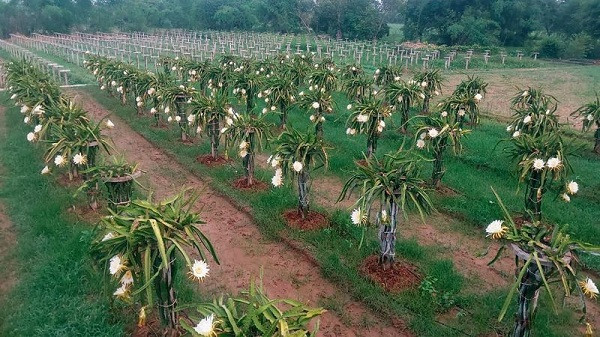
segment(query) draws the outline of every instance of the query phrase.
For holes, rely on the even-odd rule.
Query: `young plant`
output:
[[[600,154],[600,99],[597,93],[596,95],[596,100],[592,102],[586,104],[582,106],[575,111],[570,115],[575,116],[580,116],[582,120],[582,128],[584,132],[590,130],[595,124],[596,130],[594,135],[595,141],[594,151],[596,154]]]
[[[282,186],[284,177],[291,176],[297,178],[298,196],[298,212],[304,220],[309,214],[310,171],[322,167],[327,167],[328,163],[327,148],[319,138],[314,134],[308,131],[303,133],[291,128],[281,133],[276,142],[277,146],[273,154],[268,161],[276,170],[275,175],[272,179],[272,184],[276,187]]]
[[[410,117],[410,109],[418,104],[425,96],[423,89],[416,81],[412,80],[406,82],[402,81],[390,83],[385,89],[385,93],[390,104],[395,106],[400,112],[401,120],[401,132],[406,133],[409,119]]]
[[[91,253],[101,266],[106,266],[113,280],[120,280],[120,286],[113,295],[128,302],[134,302],[138,297],[143,306],[143,313],[156,308],[163,324],[173,331],[178,326],[177,297],[174,281],[175,273],[183,261],[192,278],[200,281],[208,275],[207,255],[211,256],[217,264],[219,263],[213,246],[200,228],[203,223],[199,215],[191,210],[197,199],[197,195],[189,196],[189,191],[185,190],[175,196],[158,203],[141,200],[132,201],[130,205],[123,207],[118,214],[113,212],[101,220],[99,226],[103,236],[92,244]],[[198,254],[201,260],[195,260],[192,264],[191,253]]]
[[[346,133],[349,135],[366,134],[367,138],[367,148],[366,155],[368,159],[373,155],[377,148],[378,140],[386,125],[385,119],[391,116],[391,108],[384,103],[383,100],[372,96],[372,97],[361,99],[358,103],[348,106],[352,111],[346,123],[347,127]]]
[[[190,105],[190,111],[193,118],[194,122],[198,124],[197,129],[197,133],[201,132],[204,127],[207,134],[210,139],[211,147],[211,156],[216,159],[219,155],[220,134],[225,132],[229,126],[233,125],[233,118],[236,116],[228,101],[227,95],[216,90],[212,90],[210,96],[205,96],[201,94],[195,94],[192,99]],[[223,122],[225,124],[222,129]]]
[[[319,139],[323,139],[323,124],[325,121],[325,113],[333,113],[333,106],[334,102],[331,93],[324,88],[317,85],[310,85],[308,92],[300,91],[299,96],[298,105],[304,110],[311,113],[309,120],[313,123],[316,137]]]
[[[444,163],[444,155],[448,146],[451,146],[455,155],[462,153],[462,137],[470,132],[461,128],[459,122],[449,116],[444,117],[428,116],[416,116],[415,118],[418,129],[416,134],[415,143],[416,147],[420,149],[426,149],[432,152],[433,158],[432,185],[437,188],[441,187],[441,182],[446,170]]]
[[[567,231],[568,227],[548,224],[539,221],[527,222],[517,225],[497,193],[493,190],[503,214],[503,220],[495,220],[486,227],[487,236],[498,241],[502,244],[496,255],[489,265],[498,260],[508,245],[515,251],[516,272],[517,278],[511,287],[497,320],[502,321],[516,292],[519,294],[517,300],[518,304],[512,336],[519,337],[528,337],[533,335],[532,329],[538,304],[539,292],[543,286],[547,291],[549,299],[556,313],[556,303],[553,290],[549,285],[553,283],[561,284],[566,297],[570,296],[574,291],[578,294],[584,315],[581,320],[585,321],[586,306],[584,298],[586,295],[593,299],[597,297],[599,292],[593,281],[589,278],[584,279],[576,273],[575,263],[578,261],[577,254],[600,251],[600,247],[574,240],[570,236]],[[591,325],[587,322],[588,329],[591,337]]]
[[[422,87],[424,95],[423,102],[422,113],[426,115],[429,114],[430,108],[430,100],[435,94],[436,96],[440,94],[442,85],[443,79],[438,68],[435,70],[429,70],[417,73],[415,75],[413,80]]]
[[[264,115],[254,116],[248,114],[240,115],[235,114],[232,119],[233,123],[226,128],[223,134],[227,139],[229,145],[237,148],[239,156],[242,160],[247,187],[253,186],[255,182],[254,176],[255,168],[255,153],[257,149],[262,150],[271,136],[270,129],[273,126],[265,120]]]
[[[378,238],[380,245],[379,261],[384,268],[393,263],[396,250],[395,246],[397,226],[407,219],[409,209],[416,209],[422,218],[433,210],[433,205],[424,187],[424,183],[420,176],[420,167],[422,158],[411,152],[401,151],[392,155],[386,155],[382,161],[374,157],[367,159],[366,164],[357,166],[351,177],[344,185],[338,201],[350,196],[356,190],[358,194],[358,199],[351,217],[352,221],[355,225],[365,225],[369,223],[369,215],[373,206],[379,207],[376,223],[379,227]]]
[[[505,149],[514,161],[519,174],[519,181],[526,185],[525,196],[525,209],[532,221],[540,221],[542,217],[542,212],[541,207],[544,194],[555,184],[559,186],[564,186],[566,191],[562,194],[562,198],[566,201],[570,201],[570,195],[575,194],[579,188],[575,182],[567,183],[567,178],[572,169],[568,160],[568,156],[561,137],[559,133],[548,133],[536,137],[526,134],[509,139],[510,145]]]
[[[187,319],[181,319],[181,326],[194,336],[242,336],[299,337],[315,337],[318,331],[318,321],[311,333],[307,326],[311,320],[323,314],[326,310],[319,308],[309,308],[297,301],[285,299],[281,300],[268,298],[263,289],[262,282],[251,281],[249,289],[242,292],[240,296],[226,298],[222,296],[209,303],[197,304],[197,312],[203,319],[191,313]]]
[[[270,99],[267,105],[271,107],[267,110],[272,110],[275,106],[275,110],[279,109],[280,119],[280,126],[283,130],[286,128],[288,113],[290,108],[296,101],[297,86],[296,86],[292,77],[288,73],[277,74],[266,80],[265,89],[262,93],[263,97]]]

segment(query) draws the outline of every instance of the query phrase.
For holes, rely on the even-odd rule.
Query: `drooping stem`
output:
[[[594,137],[595,137],[595,143],[594,152],[598,154],[600,154],[600,125],[598,125],[597,129],[596,129]]]
[[[395,249],[396,233],[398,217],[398,205],[393,200],[389,202],[390,207],[389,222],[387,223],[381,222],[379,230],[380,252],[380,257],[379,262],[384,268],[389,264],[393,263],[395,256]]]
[[[429,113],[430,99],[430,95],[427,93],[425,93],[425,96],[423,100],[422,113],[424,115],[428,115]]]
[[[541,176],[542,172],[537,170],[532,170],[530,173],[526,191],[525,207],[527,211],[531,214],[531,221],[537,221],[541,220],[541,211],[542,199],[544,191],[543,187],[541,185]]]
[[[447,143],[447,139],[442,139],[434,149],[433,151],[434,157],[432,176],[432,184],[435,188],[439,188],[441,184],[441,181],[445,173],[444,159],[443,156]]]
[[[247,143],[248,141],[248,151],[247,155],[243,159],[243,163],[245,172],[245,176],[247,180],[247,186],[252,186],[254,183],[254,173],[255,169],[254,156],[254,134],[252,131],[248,136]]]
[[[299,198],[298,209],[298,213],[301,214],[303,219],[307,218],[309,211],[309,193],[310,185],[309,187],[310,179],[309,174],[305,169],[299,173],[297,178],[298,180],[298,192]]]
[[[210,125],[210,129],[211,151],[211,155],[213,158],[217,158],[218,154],[219,138],[219,121],[217,117],[216,116],[211,119]]]
[[[529,337],[532,333],[532,326],[536,311],[540,288],[543,284],[543,282],[540,271],[536,263],[534,261],[528,265],[526,272],[519,285],[518,309],[515,315],[515,324],[512,337]],[[546,274],[551,270],[547,267],[543,267]]]

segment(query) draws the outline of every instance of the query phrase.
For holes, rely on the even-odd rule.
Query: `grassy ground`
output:
[[[302,232],[289,229],[284,224],[280,214],[286,209],[294,208],[297,201],[293,190],[289,187],[256,193],[241,192],[231,187],[231,182],[242,173],[238,163],[217,168],[207,168],[197,163],[195,159],[198,155],[208,153],[208,145],[205,141],[196,146],[184,146],[175,141],[178,136],[175,129],[162,129],[150,127],[153,119],[137,117],[132,107],[122,107],[117,100],[108,97],[97,88],[86,88],[90,94],[108,109],[126,120],[132,128],[160,147],[172,154],[178,161],[200,176],[210,177],[212,186],[230,197],[241,205],[249,207],[263,233],[272,237],[280,235],[297,239],[305,243],[319,261],[323,273],[380,313],[409,319],[410,327],[420,336],[440,336],[477,335],[498,331],[508,332],[510,322],[497,323],[495,319],[507,290],[501,288],[491,293],[475,294],[471,289],[471,280],[462,278],[454,268],[451,261],[446,258],[442,249],[422,246],[416,241],[399,238],[398,247],[398,256],[407,259],[416,264],[425,275],[439,279],[436,289],[447,291],[460,309],[458,314],[446,319],[440,317],[441,307],[435,304],[431,297],[416,290],[412,290],[396,295],[387,294],[377,286],[366,280],[356,270],[364,258],[378,250],[373,231],[367,234],[367,243],[359,249],[360,230],[350,224],[348,214],[340,211],[330,213],[333,227],[315,232]],[[326,127],[327,139],[335,143],[336,150],[332,158],[330,170],[326,174],[342,177],[346,177],[354,159],[359,158],[364,139],[347,137],[343,132],[343,124],[341,120],[328,120]],[[563,324],[556,324],[555,317],[545,310],[541,310],[536,323],[539,333],[545,336],[567,336],[573,327]],[[390,131],[380,146],[381,153],[396,148],[402,138]],[[483,224],[473,220],[464,222],[465,229],[476,235],[484,236],[481,230]],[[478,209],[495,216],[500,212],[486,200],[477,205]],[[306,115],[295,113],[291,119],[292,125],[303,126]],[[271,171],[258,170],[258,177],[268,181],[272,175]],[[487,222],[489,218],[474,212],[464,217],[480,217]],[[444,209],[449,201],[439,198],[436,203]],[[562,312],[560,322],[568,321],[568,313]],[[335,304],[329,303],[329,308],[335,310]]]
[[[235,165],[211,170],[196,163],[195,156],[209,152],[205,141],[198,146],[183,146],[176,141],[176,131],[150,128],[151,120],[138,118],[131,107],[124,108],[94,87],[87,90],[106,107],[127,120],[134,129],[175,156],[179,161],[201,176],[211,177],[213,186],[242,205],[250,206],[252,213],[263,232],[274,237],[279,233],[299,239],[306,243],[320,262],[324,273],[347,289],[356,297],[380,312],[409,318],[411,327],[420,336],[460,335],[459,329],[473,335],[507,330],[510,322],[496,323],[495,318],[507,289],[481,295],[472,295],[470,280],[461,278],[439,249],[421,246],[415,241],[400,239],[398,255],[414,261],[426,275],[441,279],[438,287],[454,294],[462,313],[442,322],[438,314],[440,308],[433,305],[431,298],[414,291],[391,296],[361,277],[356,271],[357,265],[376,249],[376,242],[370,241],[360,249],[356,248],[361,233],[349,224],[348,214],[340,212],[332,214],[333,228],[311,233],[303,233],[290,230],[285,227],[280,216],[281,211],[295,206],[295,193],[289,188],[253,194],[238,191],[230,187],[230,182],[241,174],[240,166]],[[513,212],[521,212],[522,196],[516,193],[516,178],[500,148],[493,150],[499,140],[505,137],[504,126],[489,118],[469,136],[465,143],[466,152],[458,158],[448,154],[448,172],[443,182],[460,192],[457,196],[449,197],[436,196],[436,204],[440,210],[461,219],[453,229],[483,237],[483,226],[500,215],[489,188],[495,187]],[[581,184],[581,194],[568,205],[548,195],[544,208],[545,215],[551,220],[562,223],[577,219],[571,228],[574,236],[598,243],[600,229],[593,222],[600,215],[597,176],[599,161],[588,152],[592,143],[586,143],[587,149],[574,158],[575,177]],[[351,138],[345,135],[346,101],[340,94],[336,99],[341,113],[329,117],[325,126],[326,139],[335,146],[329,171],[324,174],[345,179],[366,145],[363,136]],[[537,318],[538,334],[546,336],[567,336],[571,330],[569,326],[556,322],[565,322],[568,314],[562,313],[558,319],[542,309]],[[403,141],[403,136],[389,129],[381,140],[378,153],[382,154],[397,149]],[[589,67],[573,67],[575,76],[597,84],[599,76]],[[303,130],[308,124],[308,115],[296,111],[291,114],[290,123]],[[543,69],[529,77],[533,83],[538,76],[551,76],[555,69]],[[257,175],[267,181],[273,173],[260,170]],[[589,92],[590,87],[586,86],[583,92]],[[481,74],[499,74],[492,71]]]
[[[71,203],[72,190],[58,186],[40,173],[42,167],[41,152],[26,141],[24,136],[27,132],[17,108],[6,109],[6,133],[0,135],[0,163],[4,167],[0,192],[0,201],[4,204],[15,229],[17,244],[14,252],[17,268],[17,284],[0,308],[0,336],[113,336],[123,334],[126,317],[110,314],[110,294],[102,286],[100,274],[94,270],[86,252],[92,237],[91,226],[66,215],[66,210]],[[1,94],[0,102],[7,102],[7,94]]]

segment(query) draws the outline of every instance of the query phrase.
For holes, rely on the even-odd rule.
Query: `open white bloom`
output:
[[[45,175],[51,172],[50,171],[50,170],[48,166],[46,166],[42,169],[41,174]]]
[[[465,110],[463,109],[459,109],[458,112],[458,116],[463,117],[465,114]]]
[[[351,110],[352,108],[352,104],[348,104],[347,106],[347,110]]]
[[[34,129],[34,133],[39,133],[42,129],[42,125],[38,125],[40,124],[36,125]]]
[[[592,121],[594,118],[593,114],[589,114],[587,117],[587,120]]]
[[[212,315],[206,317],[199,322],[194,328],[194,331],[200,335],[206,337],[211,337],[215,334],[214,331],[214,314],[210,314]]]
[[[246,141],[242,141],[241,143],[240,141],[239,148],[240,149],[246,149],[248,147],[248,143]]]
[[[106,241],[111,239],[115,237],[114,233],[112,232],[108,232],[102,239],[101,241]]]
[[[36,136],[35,133],[31,132],[30,131],[27,135],[27,140],[30,142],[34,142],[36,140]]]
[[[425,147],[425,141],[423,139],[419,139],[418,141],[417,139],[416,146],[420,149],[421,149]]]
[[[20,112],[24,114],[25,113],[27,113],[30,109],[27,105],[23,105],[21,108]]]
[[[192,115],[187,116],[187,120],[189,123],[193,123],[195,120],[195,115],[191,114]]]
[[[376,69],[375,74],[378,75],[380,74],[380,69]]]
[[[483,97],[482,95],[478,93],[479,94],[477,94],[474,96],[475,100],[480,101]]]
[[[312,108],[317,109],[321,106],[320,105],[319,102],[313,102],[312,104]]]
[[[281,173],[281,169],[277,169],[279,170],[276,170],[276,174],[272,177],[272,184],[276,187],[280,187],[283,183],[282,175]]]
[[[524,91],[522,94],[522,97],[525,97],[529,95],[528,91]]]
[[[110,129],[114,128],[115,125],[114,124],[110,119],[107,119],[105,123],[106,127]]]
[[[488,225],[486,229],[487,235],[488,236],[492,236],[492,238],[497,239],[502,237],[507,228],[503,225],[504,221],[500,220],[495,220]]]
[[[268,110],[266,107],[262,109],[262,113],[265,114],[269,111]]]
[[[563,193],[561,196],[564,201],[566,202],[570,202],[571,200],[570,196],[566,193]]]
[[[384,129],[383,127],[379,126],[377,126],[377,131],[378,133],[382,133]]]
[[[25,124],[28,124],[30,120],[31,119],[27,116],[26,116],[23,121],[24,121]]]
[[[228,126],[232,126],[234,122],[232,118],[228,117],[227,117],[225,121]]]
[[[431,128],[428,132],[428,134],[430,138],[434,138],[438,136],[439,134],[438,130],[434,128]]]
[[[421,84],[421,88],[422,86],[424,88],[428,86],[426,85],[428,85],[426,81],[422,81],[424,82],[421,82],[420,86]]]
[[[132,272],[129,270],[127,270],[124,274],[120,281],[123,287],[124,286],[128,286],[134,283],[133,277],[132,276]]]
[[[512,125],[508,125],[506,128],[507,133],[508,132],[512,131],[513,128]]]
[[[310,115],[309,120],[312,122],[314,122],[316,118],[314,115]]]
[[[173,120],[174,119],[170,116],[168,116],[167,121],[167,122],[171,123]]]
[[[351,128],[347,128],[346,133],[348,135],[355,135],[356,133],[356,129]]]
[[[386,124],[384,124],[386,123],[382,120],[379,121],[379,126],[383,128],[384,128]]]
[[[420,93],[419,95],[421,99],[425,99],[425,97],[424,93]]]
[[[150,111],[152,114],[156,114],[157,113],[157,109],[154,107],[153,108],[152,107]]]
[[[280,160],[279,156],[276,156],[274,157],[270,160],[271,164],[272,167],[276,167],[279,166]]]
[[[319,122],[325,122],[325,117],[323,116],[321,116],[319,120],[321,121]]]
[[[210,269],[209,269],[208,265],[205,261],[201,260],[194,260],[194,262],[191,268],[190,274],[191,274],[193,278],[195,278],[199,280],[201,280],[208,275]]]
[[[277,109],[276,106],[271,106],[270,109],[271,111],[275,111]]]
[[[359,114],[356,118],[359,123],[364,123],[368,121],[369,116],[365,114]]]
[[[166,106],[168,107],[165,107],[164,112],[167,114],[171,113],[170,112],[170,107]]]
[[[547,167],[554,170],[559,168],[561,164],[561,160],[559,158],[555,157],[548,159],[547,163]]]
[[[579,188],[578,183],[574,181],[572,181],[567,184],[567,192],[572,195],[576,194],[578,192]]]
[[[515,131],[512,136],[514,138],[515,138],[519,137],[521,133],[519,132],[521,131]]]
[[[530,115],[526,116],[523,120],[524,124],[528,124],[532,121],[532,117]]]
[[[199,133],[197,134],[201,133],[202,129],[201,126],[197,126],[196,131],[196,133]]]
[[[80,153],[77,153],[73,158],[73,163],[77,165],[83,165],[87,162],[86,157],[86,156]]]
[[[110,259],[109,268],[109,270],[111,275],[115,275],[125,268],[124,264],[123,264],[121,259],[120,256],[116,255]]]
[[[238,153],[241,158],[245,158],[248,154],[248,151],[245,149],[243,149],[238,152],[240,153]]]
[[[175,118],[176,122],[180,122],[181,121],[181,117],[179,115],[175,116]]]
[[[303,168],[303,164],[301,162],[297,161],[295,161],[292,166],[295,172],[301,172]]]
[[[447,117],[448,115],[447,111],[442,111],[441,114],[442,117]]]
[[[587,280],[580,282],[580,286],[581,286],[584,293],[586,295],[593,299],[596,298],[599,293],[599,291],[597,287],[593,281],[589,278],[585,278]]]
[[[125,297],[127,294],[127,286],[122,284],[113,294],[114,296],[121,297]]]
[[[136,105],[138,107],[142,107],[143,106],[143,102],[139,101],[141,102],[137,102]]]
[[[419,139],[425,140],[424,139],[426,138],[427,134],[428,133],[424,132],[419,135]]]
[[[435,89],[434,94],[437,96],[441,95],[440,94],[440,92],[436,90]]]
[[[117,88],[117,92],[122,93],[123,93],[123,88],[124,87],[120,86]]]
[[[359,225],[363,224],[364,220],[366,220],[366,217],[363,213],[360,208],[359,208],[352,210],[351,217],[352,223],[355,225]]]
[[[104,86],[103,84],[100,88],[100,90],[105,90],[106,88],[105,84]]]
[[[304,91],[301,91],[299,94],[299,96],[303,96],[304,95]]]
[[[40,105],[36,105],[33,110],[33,113],[36,114],[44,114],[44,110],[42,106]]]
[[[57,166],[61,167],[65,165],[66,163],[66,162],[65,158],[61,155],[57,155],[54,160],[54,164]]]
[[[18,96],[17,94],[13,94],[10,98],[11,100],[15,100]]]
[[[536,170],[542,170],[544,168],[545,164],[544,160],[538,158],[533,161],[533,168]]]
[[[149,90],[148,88],[147,94],[151,96],[152,95],[156,92],[156,89],[154,88],[150,88]]]
[[[223,133],[227,132],[228,128],[227,127],[223,127],[220,131],[221,134],[225,134]]]
[[[136,102],[141,102],[142,100],[143,99],[139,96],[136,97]]]

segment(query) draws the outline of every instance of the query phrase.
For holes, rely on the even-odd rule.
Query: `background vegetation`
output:
[[[539,51],[543,57],[562,58],[600,58],[600,2],[595,0],[335,0],[81,0],[0,0],[0,35],[5,36],[17,32],[28,34],[36,32],[103,31],[115,30],[126,31],[141,31],[157,28],[247,30],[267,32],[328,34],[332,37],[354,39],[376,39],[387,36],[390,41],[415,40],[447,45],[529,47]]]

